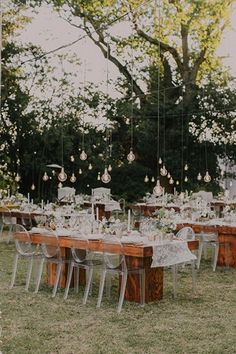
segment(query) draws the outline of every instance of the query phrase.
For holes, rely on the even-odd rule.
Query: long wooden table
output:
[[[123,251],[126,258],[127,267],[141,267],[145,269],[145,302],[147,303],[162,299],[163,295],[163,267],[151,268],[153,250],[151,246],[128,244],[123,244]],[[140,300],[140,290],[139,277],[136,273],[128,276],[125,296],[125,300],[139,302]],[[70,248],[85,249],[87,246],[87,242],[77,238],[60,236],[59,241],[62,254],[66,256],[70,252]],[[36,244],[52,242],[46,235],[34,233],[36,234],[31,234],[32,242]],[[100,251],[105,250],[101,240],[91,240],[89,244],[91,251]],[[190,251],[198,248],[198,241],[192,241],[188,243]],[[65,286],[67,271],[65,266],[62,273],[62,279]],[[120,249],[118,245],[114,245],[112,252],[119,254]]]

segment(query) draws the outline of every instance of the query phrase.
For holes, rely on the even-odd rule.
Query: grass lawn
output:
[[[0,241],[0,309],[2,313],[0,323],[2,330],[0,349],[3,353],[25,354],[29,353],[89,354],[170,354],[174,353],[189,354],[199,353],[236,354],[236,269],[228,269],[218,268],[214,274],[210,267],[210,261],[203,261],[197,277],[197,294],[193,295],[191,291],[191,271],[186,267],[178,272],[178,298],[173,300],[171,276],[169,269],[165,271],[164,290],[164,297],[162,301],[146,305],[142,309],[138,304],[125,302],[121,314],[116,314],[117,298],[117,287],[113,289],[112,296],[109,301],[104,297],[101,309],[96,309],[96,304],[98,288],[95,286],[86,306],[82,306],[82,288],[79,296],[71,290],[67,301],[63,301],[63,290],[59,290],[55,299],[51,299],[51,289],[43,283],[38,294],[33,294],[33,281],[29,292],[24,292],[25,270],[25,263],[21,261],[15,287],[9,291],[9,287],[14,251],[14,245]]]

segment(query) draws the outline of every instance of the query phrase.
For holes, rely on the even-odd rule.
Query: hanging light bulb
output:
[[[32,191],[34,191],[36,187],[35,187],[34,183],[32,183],[31,188]]]
[[[76,177],[74,173],[72,173],[72,175],[70,179],[70,182],[75,183],[76,181]]]
[[[98,173],[97,179],[99,182],[101,178],[100,173],[99,171]]]
[[[162,176],[166,176],[168,173],[168,172],[166,168],[164,164],[162,168],[160,168],[160,173]]]
[[[82,173],[82,169],[80,168],[78,173],[81,175]]]
[[[59,181],[58,187],[59,189],[63,187],[63,184],[60,182]]]
[[[111,177],[109,173],[108,172],[107,168],[105,167],[103,175],[101,177],[102,182],[105,183],[109,183],[111,181]]]
[[[176,184],[177,185],[179,185],[179,181],[177,179]]]
[[[188,177],[186,176],[185,175],[184,182],[188,182]]]
[[[162,162],[162,158],[160,156],[158,162],[161,166]]]
[[[197,180],[200,181],[202,180],[202,176],[200,172],[199,172],[197,176]]]
[[[83,149],[80,155],[80,159],[83,161],[87,159],[87,155]]]
[[[112,167],[110,163],[108,166],[108,171],[111,172],[112,171]]]
[[[93,168],[91,163],[89,163],[88,170],[92,170],[92,168]]]
[[[187,171],[189,167],[188,166],[187,162],[184,167],[184,170]]]
[[[169,182],[170,185],[173,185],[174,183],[174,181],[172,177],[170,177]]]
[[[168,171],[167,177],[168,179],[172,177],[171,176],[169,172]]]
[[[44,182],[48,181],[49,177],[47,174],[47,172],[45,172],[42,178]]]
[[[128,155],[127,156],[127,160],[130,162],[128,163],[132,163],[135,159],[135,156],[133,152],[133,150],[134,149],[130,148],[130,151]]]
[[[149,182],[149,178],[147,174],[144,179],[144,182],[147,183]]]
[[[231,180],[229,183],[230,188],[231,187],[233,186],[233,182]]]
[[[209,183],[211,181],[211,177],[208,172],[207,170],[206,173],[204,177],[204,181],[207,183]]]
[[[75,161],[75,159],[73,155],[70,156],[70,161],[73,162]]]
[[[155,182],[155,180],[154,175],[151,179],[151,182]]]
[[[225,173],[224,169],[223,168],[220,173],[223,178]]]
[[[21,178],[18,172],[15,177],[15,181],[18,182],[22,179]]]
[[[61,182],[62,182],[66,181],[67,177],[67,175],[64,170],[64,166],[63,168],[62,166],[61,171],[58,176],[58,180]]]
[[[158,178],[156,184],[156,185],[153,189],[153,194],[157,196],[158,196],[162,195],[163,191],[163,189],[160,184],[160,180]]]

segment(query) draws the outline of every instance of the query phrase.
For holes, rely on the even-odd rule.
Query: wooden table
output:
[[[230,254],[226,254],[226,249],[224,245],[220,245],[218,258],[217,265],[220,266],[226,266],[226,263],[227,264],[231,267],[236,267],[236,227],[232,226],[207,225],[187,222],[188,223],[184,223],[177,225],[177,230],[178,230],[184,226],[188,226],[192,227],[195,233],[207,232],[218,232],[219,241],[223,243],[226,242],[230,244]],[[226,261],[226,256],[227,258],[227,262]]]
[[[123,244],[123,251],[126,258],[127,267],[141,267],[145,269],[145,302],[147,303],[162,299],[163,295],[163,267],[151,268],[153,250],[151,246],[128,244]],[[136,273],[128,276],[125,297],[126,300],[131,301],[140,302],[140,290],[139,277]],[[70,248],[85,249],[87,246],[87,242],[76,238],[59,236],[59,241],[61,249],[63,255],[68,255]],[[50,238],[42,234],[31,234],[32,242],[36,244],[45,242],[46,243],[50,242]],[[101,240],[89,241],[91,251],[100,251],[104,250],[104,245]],[[191,241],[189,244],[189,249],[193,250],[198,248],[198,241]],[[65,286],[67,273],[66,271],[66,267],[64,267],[62,275],[63,282]],[[119,245],[114,245],[113,252],[119,254]],[[111,251],[110,246],[108,251]]]

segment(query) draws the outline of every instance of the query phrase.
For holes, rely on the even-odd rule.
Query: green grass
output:
[[[14,244],[7,245],[3,240],[0,244],[0,303],[2,332],[0,350],[4,353],[25,354],[29,353],[52,354],[56,353],[65,354],[170,354],[174,353],[191,354],[197,353],[236,354],[236,269],[230,269],[218,268],[214,274],[211,269],[209,261],[203,262],[197,277],[197,294],[193,295],[191,291],[191,271],[186,267],[178,273],[178,298],[173,300],[171,276],[169,270],[165,270],[164,291],[164,297],[162,301],[146,305],[142,309],[138,304],[125,302],[121,314],[116,314],[117,298],[117,287],[113,288],[112,296],[109,301],[104,297],[101,309],[96,309],[96,304],[98,288],[95,286],[86,306],[82,306],[82,288],[79,296],[71,290],[67,301],[63,301],[63,290],[59,290],[55,299],[50,298],[52,289],[43,284],[38,294],[33,294],[33,281],[29,293],[24,291],[25,271],[25,265],[22,260],[17,276],[16,285],[11,291],[9,287],[14,251]]]

